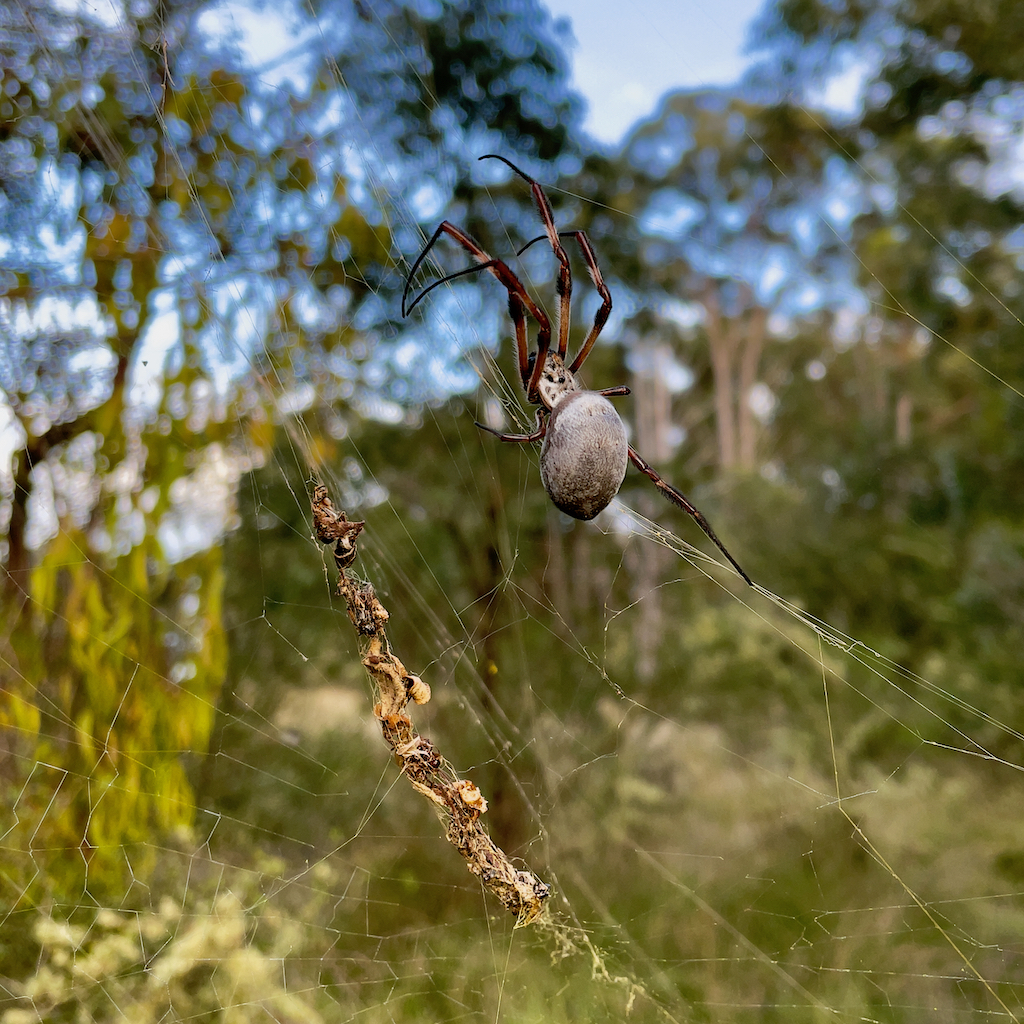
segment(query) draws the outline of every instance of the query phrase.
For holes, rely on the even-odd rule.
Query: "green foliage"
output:
[[[550,24],[550,14],[539,6],[532,9],[518,0],[483,3],[479,0],[461,0],[441,6],[436,17],[423,20],[422,33],[431,71],[432,98],[452,109],[458,122],[469,131],[498,131],[510,145],[544,161],[555,160],[579,144],[571,132],[582,114],[579,98],[556,88],[569,77],[566,50],[569,33]],[[501,56],[511,47],[517,64],[510,67]],[[521,102],[524,89],[535,94],[536,99],[528,105]]]
[[[21,672],[4,674],[2,722],[16,738],[16,759],[4,787],[11,822],[5,838],[13,903],[47,896],[64,902],[87,882],[92,892],[109,897],[123,888],[126,850],[142,871],[148,858],[145,845],[153,834],[191,828],[195,807],[183,760],[207,745],[224,670],[225,640],[221,623],[222,575],[216,550],[192,557],[171,572],[154,538],[104,568],[84,555],[89,542],[82,533],[65,532],[49,547],[43,560],[31,571],[31,600],[9,644]]]

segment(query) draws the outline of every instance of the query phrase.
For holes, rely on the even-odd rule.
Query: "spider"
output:
[[[554,222],[553,208],[539,183],[501,155],[488,154],[478,159],[498,159],[529,184],[546,232],[519,249],[518,256],[538,241],[548,240],[559,263],[557,290],[559,305],[557,349],[551,349],[552,329],[549,317],[531,297],[506,262],[492,257],[465,231],[448,221],[442,221],[416,260],[407,279],[402,299],[402,314],[405,318],[430,291],[456,278],[484,270],[489,271],[508,292],[509,311],[515,328],[519,375],[529,403],[537,405],[536,430],[527,434],[502,433],[482,424],[474,424],[506,443],[542,443],[540,469],[542,483],[556,507],[576,519],[589,520],[598,515],[619,492],[629,461],[652,482],[667,499],[690,515],[748,585],[754,584],[718,538],[705,516],[680,491],[665,481],[628,443],[624,425],[608,398],[629,395],[629,387],[619,386],[593,391],[585,388],[576,375],[591,351],[612,310],[612,297],[603,279],[591,241],[583,230],[559,231]],[[572,276],[562,237],[575,241],[602,301],[587,336],[572,361],[566,365],[569,335]],[[416,272],[442,234],[447,234],[473,257],[475,265],[444,277],[428,286],[407,306],[407,300]],[[529,351],[527,313],[538,323],[537,350]]]

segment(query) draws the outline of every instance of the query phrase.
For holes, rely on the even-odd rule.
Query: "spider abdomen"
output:
[[[611,403],[597,392],[579,390],[568,394],[555,405],[549,418],[540,456],[541,480],[553,502],[560,510],[577,519],[590,520],[600,513],[616,495],[624,478],[628,459],[628,444],[623,423]]]

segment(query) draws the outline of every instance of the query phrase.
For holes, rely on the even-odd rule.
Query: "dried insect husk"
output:
[[[431,693],[429,685],[419,677],[414,675],[410,675],[405,679],[408,694],[415,703],[419,705],[425,704],[430,701]]]
[[[457,786],[460,797],[465,805],[480,814],[484,813],[487,809],[487,802],[477,786],[469,780],[462,780]]]

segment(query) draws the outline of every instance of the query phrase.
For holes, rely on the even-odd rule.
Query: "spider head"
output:
[[[579,385],[574,375],[566,367],[561,357],[557,353],[547,352],[545,364],[538,383],[538,396],[542,405],[550,410],[566,395],[579,389]]]

